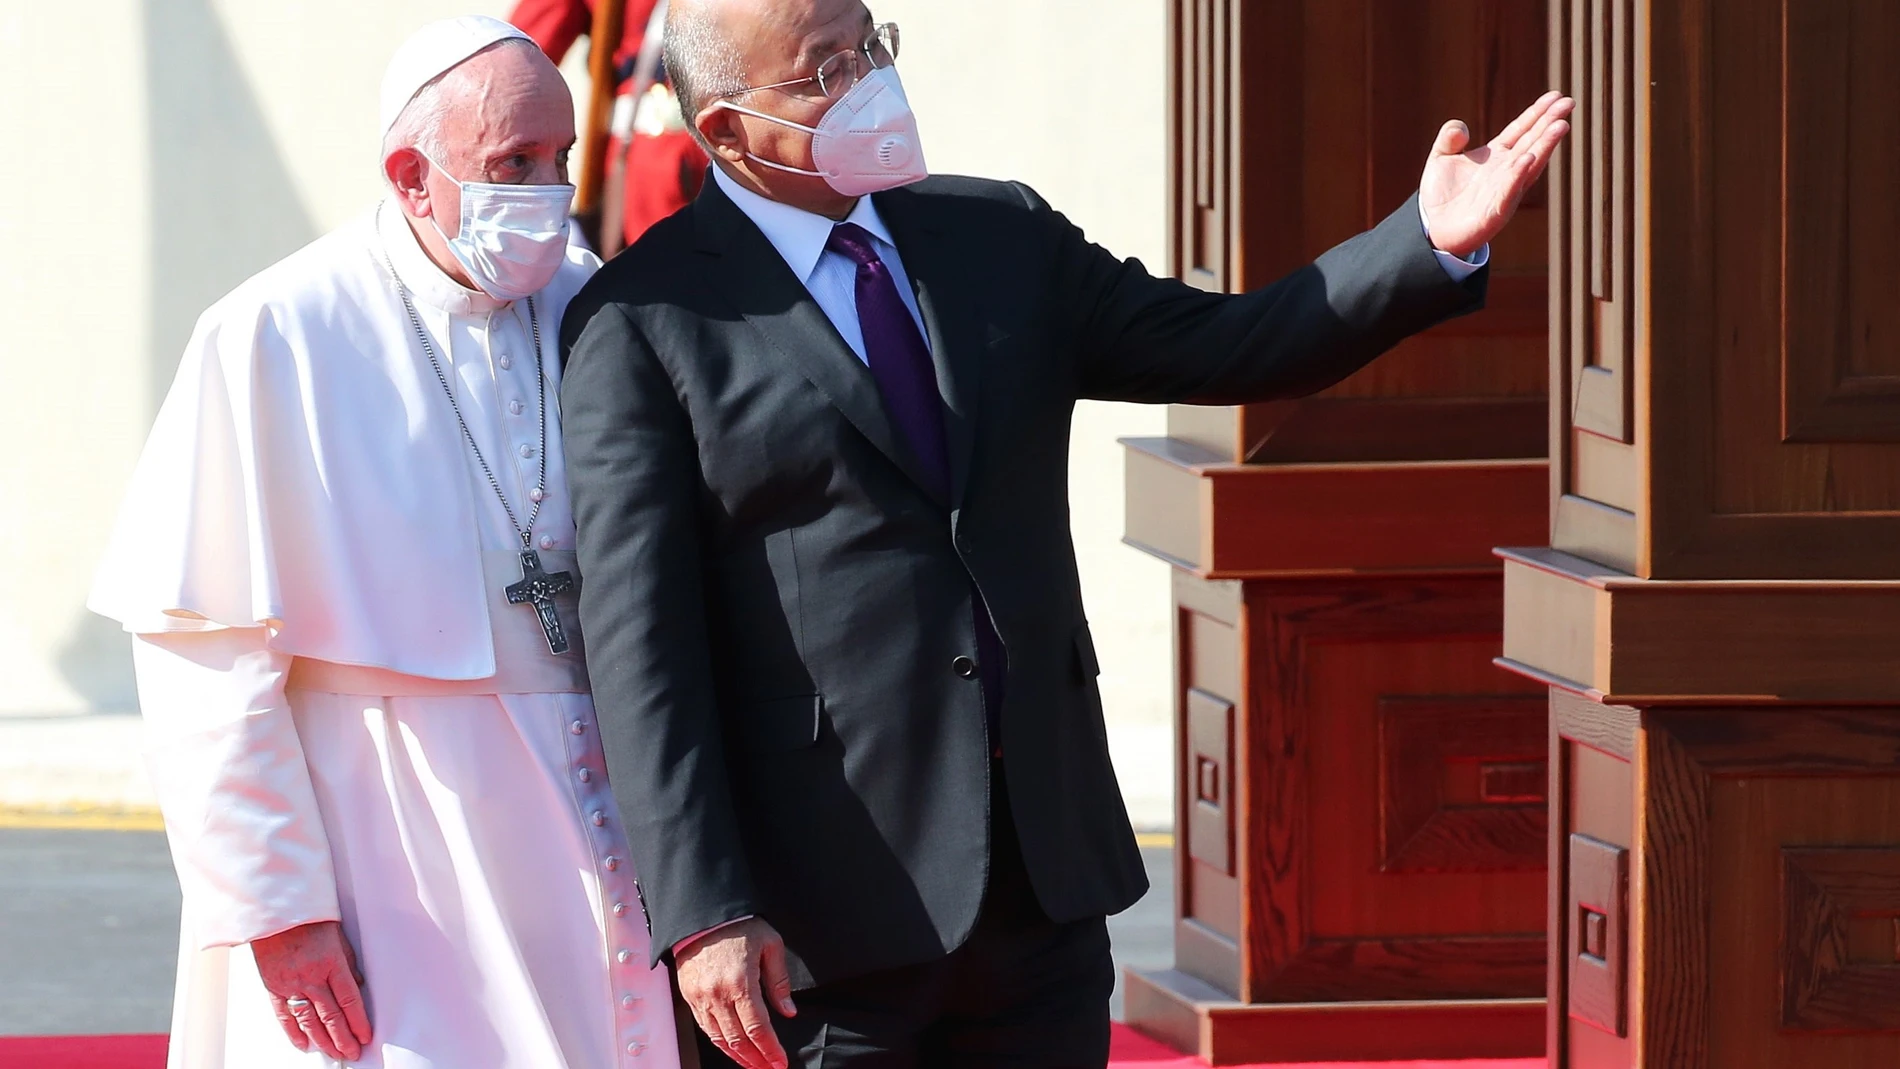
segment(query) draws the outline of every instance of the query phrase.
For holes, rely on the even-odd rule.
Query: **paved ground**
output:
[[[167,1028],[175,962],[179,892],[162,834],[148,832],[0,829],[0,1034],[159,1033]],[[1164,966],[1171,960],[1171,850],[1151,847],[1143,851],[1154,890],[1134,908],[1109,922],[1119,965]]]

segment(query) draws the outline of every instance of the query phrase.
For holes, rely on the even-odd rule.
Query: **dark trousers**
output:
[[[796,1067],[817,1069],[1102,1069],[1108,1061],[1109,1001],[1115,976],[1103,917],[1058,925],[1044,914],[1030,888],[998,764],[994,769],[991,877],[977,925],[965,944],[939,960],[839,981],[794,994],[799,1016],[775,1019],[776,1031]],[[701,1036],[699,1041],[702,1069],[733,1065]]]

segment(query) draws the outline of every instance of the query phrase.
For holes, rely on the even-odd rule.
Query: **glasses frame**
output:
[[[772,83],[744,87],[721,95],[719,99],[730,99],[749,93],[773,89],[782,89],[816,82],[825,99],[837,100],[863,77],[862,72],[855,76],[850,85],[840,87],[838,93],[834,95],[825,81],[823,71],[825,67],[841,57],[862,54],[873,72],[895,64],[900,48],[901,36],[896,22],[886,22],[873,25],[857,47],[835,53],[818,64],[813,75]],[[881,66],[872,50],[880,44],[890,60]]]

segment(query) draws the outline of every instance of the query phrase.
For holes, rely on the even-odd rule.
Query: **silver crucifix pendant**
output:
[[[555,598],[573,588],[574,582],[571,572],[546,573],[537,551],[529,547],[519,553],[522,572],[522,580],[505,588],[507,599],[512,604],[531,604],[537,614],[551,654],[558,655],[568,652],[570,645],[556,607]]]

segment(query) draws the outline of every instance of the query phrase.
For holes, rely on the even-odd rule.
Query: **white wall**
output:
[[[130,467],[198,312],[238,281],[370,205],[377,195],[375,108],[382,65],[402,35],[428,19],[474,10],[505,14],[507,0],[114,0],[101,7],[0,1],[0,113],[14,142],[51,171],[13,169],[0,200],[0,310],[9,326],[0,355],[12,401],[0,423],[0,551],[9,579],[0,589],[0,714],[131,707],[133,696],[123,636],[83,611],[84,593]],[[1024,179],[1112,251],[1164,265],[1163,6],[1156,0],[882,0],[875,13],[904,27],[903,71],[935,170]],[[1076,416],[1072,476],[1074,524],[1089,611],[1104,664],[1103,688],[1124,781],[1141,824],[1166,821],[1168,649],[1166,568],[1122,546],[1120,435],[1162,433],[1160,410],[1085,403]]]

